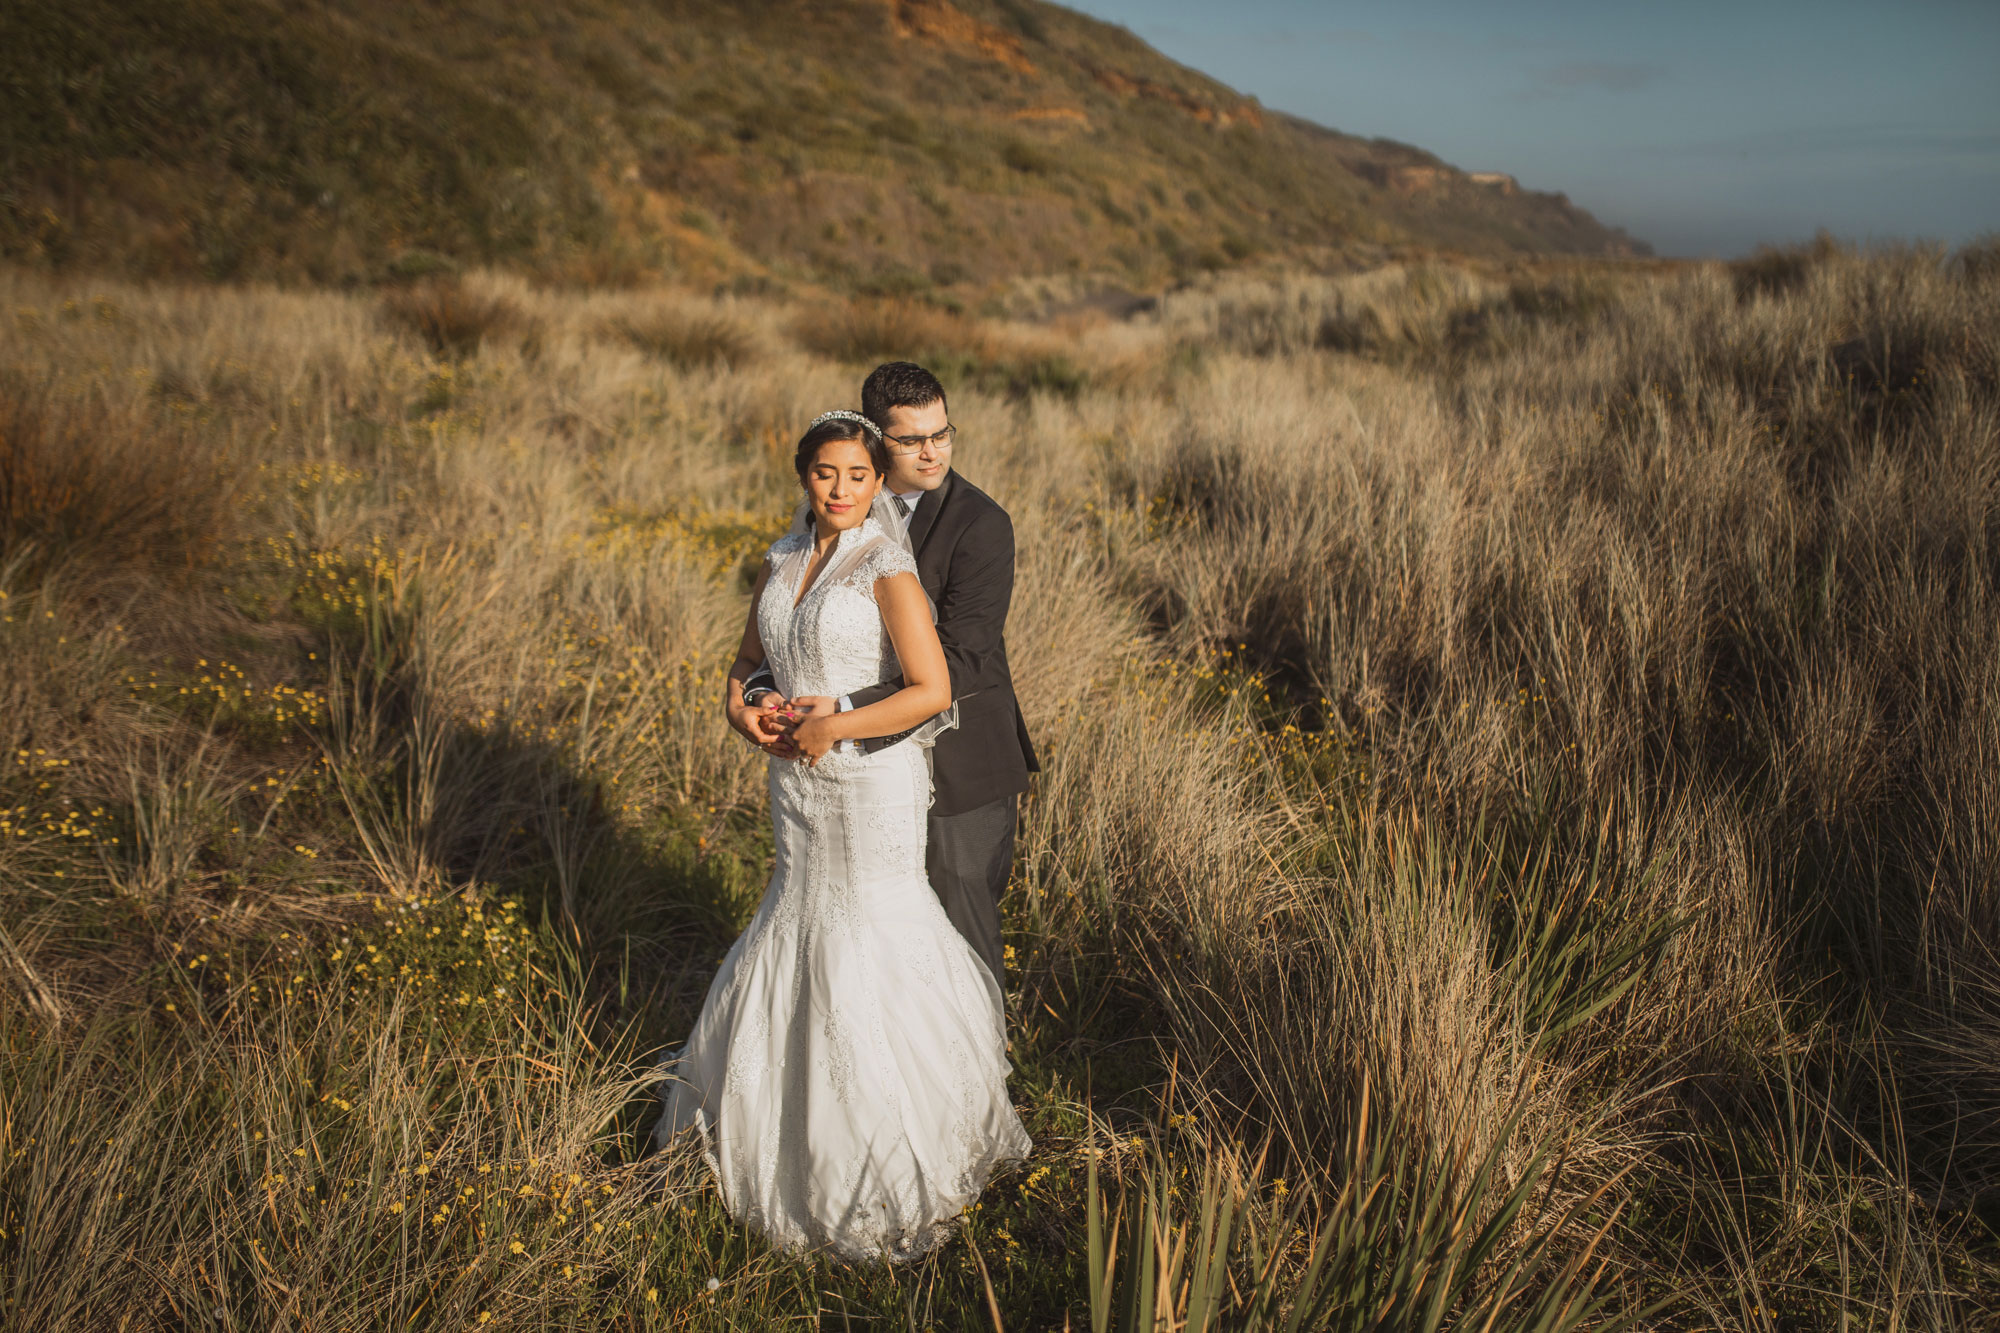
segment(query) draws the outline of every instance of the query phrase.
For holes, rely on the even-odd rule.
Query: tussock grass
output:
[[[371,1323],[727,1328],[802,1319],[895,1327],[1189,1326],[1408,1326],[1973,1327],[2000,1294],[1989,1222],[2000,1160],[1994,828],[2000,826],[1998,290],[1976,264],[1926,251],[1829,252],[1745,297],[1733,269],[1414,269],[1191,286],[1138,319],[1032,326],[908,306],[541,292],[483,273],[465,284],[513,313],[469,341],[431,343],[358,294],[148,290],[0,273],[11,449],[82,496],[59,530],[37,505],[8,509],[0,594],[0,1277],[10,1321],[52,1328]],[[1021,547],[1009,645],[1045,770],[1027,806],[1008,914],[1016,1089],[1039,1150],[969,1217],[962,1240],[909,1271],[856,1270],[773,1253],[725,1220],[693,1159],[643,1159],[653,1053],[682,1033],[766,874],[760,770],[714,706],[757,553],[788,518],[790,442],[880,354],[931,358],[949,375],[962,471],[1011,507]],[[646,350],[605,332],[652,309],[729,320],[755,358]],[[1038,357],[1082,368],[1070,382],[1018,377]]]
[[[1955,254],[1953,262],[1964,279],[1976,282],[1990,281],[2000,274],[2000,235],[1988,234],[1966,244]]]
[[[1262,1157],[1251,1161],[1234,1145],[1150,1141],[1143,1168],[1111,1207],[1102,1198],[1095,1169],[1087,1174],[1090,1328],[1240,1329],[1247,1332],[1374,1326],[1392,1311],[1401,1325],[1424,1330],[1472,1324],[1542,1330],[1631,1327],[1645,1312],[1614,1312],[1593,1254],[1616,1217],[1593,1226],[1590,1214],[1607,1187],[1526,1223],[1531,1237],[1504,1268],[1496,1261],[1548,1175],[1559,1180],[1564,1162],[1545,1147],[1507,1184],[1497,1150],[1471,1160],[1462,1146],[1437,1152],[1400,1133],[1396,1120],[1370,1119],[1365,1077],[1335,1199],[1322,1210],[1307,1197],[1292,1199],[1283,1179],[1264,1185]],[[1581,1249],[1565,1254],[1560,1238],[1574,1228],[1592,1236]],[[1198,1176],[1175,1156],[1194,1146]],[[1299,1252],[1297,1276],[1285,1281]]]
[[[232,533],[232,505],[239,488],[232,451],[190,451],[180,446],[187,427],[179,422],[149,422],[125,405],[11,374],[0,377],[0,563],[10,566],[15,577],[29,577],[58,563],[83,561],[105,571],[136,565],[156,575],[207,560]]]
[[[688,311],[665,306],[643,313],[619,317],[609,327],[611,332],[645,353],[688,369],[718,364],[743,365],[756,356],[756,346],[749,329],[724,314]]]
[[[928,305],[898,300],[863,301],[806,309],[791,329],[794,338],[808,351],[838,362],[871,364],[894,359],[910,359],[918,352],[977,360],[992,351],[991,340],[972,320]]]
[[[527,328],[520,307],[499,292],[468,285],[454,275],[428,278],[407,286],[391,288],[382,298],[383,313],[390,321],[415,333],[439,356],[464,357],[476,353],[485,342],[524,332]]]
[[[1193,352],[1218,346],[1261,358],[1311,351],[1330,351],[1434,369],[1471,361],[1490,361],[1529,341],[1545,345],[1565,331],[1577,338],[1618,305],[1634,275],[1602,266],[1517,265],[1510,269],[1484,269],[1460,264],[1426,262],[1391,266],[1344,279],[1262,275],[1220,277],[1196,294],[1170,300],[1161,315]]]
[[[1093,369],[1112,370],[1118,358],[1080,351],[1075,340],[1024,327],[993,324],[933,306],[902,300],[859,300],[851,304],[808,308],[792,326],[792,337],[808,351],[848,365],[867,368],[887,360],[913,360],[931,367],[948,383],[1021,398],[1040,393],[1073,397],[1090,382]]]
[[[1760,296],[1782,295],[1802,287],[1811,277],[1814,269],[1839,256],[1839,245],[1829,234],[1822,230],[1812,242],[1788,246],[1761,246],[1750,256],[1730,265],[1738,300],[1748,300]]]

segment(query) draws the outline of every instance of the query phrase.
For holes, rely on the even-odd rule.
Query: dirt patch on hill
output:
[[[890,0],[892,30],[900,37],[922,39],[970,48],[1019,73],[1031,75],[1036,72],[1016,37],[963,13],[945,0]]]

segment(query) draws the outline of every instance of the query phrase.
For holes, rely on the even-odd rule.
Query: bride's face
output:
[[[804,486],[820,533],[839,532],[858,526],[866,519],[881,482],[867,450],[859,440],[829,442],[822,446],[804,478]]]

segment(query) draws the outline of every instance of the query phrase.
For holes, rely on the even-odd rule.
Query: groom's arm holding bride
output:
[[[1011,521],[1003,509],[989,503],[968,523],[953,548],[936,606],[935,627],[950,680],[950,696],[935,712],[980,691],[996,677],[1004,660],[1004,629],[1010,606],[1014,567],[1014,540]],[[910,677],[906,673],[838,699],[808,696],[780,703],[780,713],[803,717],[870,708],[903,690]],[[880,738],[892,744],[932,714],[922,714],[894,730],[867,729],[852,732],[856,739]]]
[[[1011,602],[1015,548],[1011,520],[1002,508],[991,504],[981,507],[955,544],[937,604],[936,629],[950,678],[952,699],[962,699],[987,684],[1004,653],[1003,634]],[[811,696],[789,701],[777,692],[771,671],[759,661],[744,681],[743,692],[749,701],[731,706],[730,723],[753,744],[779,757],[796,757],[790,741],[791,718],[837,711],[841,701]],[[855,712],[892,697],[905,686],[907,676],[884,681],[846,697]],[[906,731],[929,715],[924,714],[896,731]]]
[[[1010,519],[1001,507],[988,503],[956,537],[937,599],[936,630],[950,678],[950,697],[940,709],[991,684],[1004,660],[1004,630],[1010,606],[1014,569],[1014,537]],[[857,711],[892,695],[905,684],[906,675],[855,692],[847,699]],[[898,731],[905,731],[924,720],[925,714]],[[808,701],[799,699],[794,705],[803,708]]]
[[[897,680],[872,687],[850,698],[851,708],[837,711],[834,700],[814,697],[790,702],[779,696],[765,658],[753,611],[769,570],[761,572],[751,594],[752,611],[737,656],[728,673],[726,712],[732,726],[765,751],[784,759],[803,755],[814,765],[837,741],[905,733],[952,703],[950,667],[925,593],[915,574],[903,573],[878,581],[875,593],[891,643],[905,672]]]
[[[813,766],[838,742],[902,734],[950,706],[953,697],[947,657],[923,587],[913,573],[898,573],[876,581],[875,600],[904,674],[893,685],[873,687],[852,697],[853,708],[836,711],[830,698],[792,700],[790,742]]]

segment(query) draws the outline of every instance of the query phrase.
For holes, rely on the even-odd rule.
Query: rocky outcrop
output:
[[[1176,107],[1201,123],[1221,128],[1240,123],[1262,129],[1265,120],[1261,111],[1253,102],[1243,101],[1230,108],[1217,108],[1177,88],[1110,69],[1094,68],[1089,71],[1099,85],[1120,96],[1146,98]]]
[[[964,13],[945,0],[889,0],[892,29],[898,37],[920,39],[967,48],[1024,75],[1034,75],[1035,67],[1027,57],[1018,38]]]
[[[1440,166],[1417,165],[1391,167],[1386,170],[1384,182],[1389,189],[1406,198],[1433,191],[1452,177],[1459,174],[1449,168]]]

